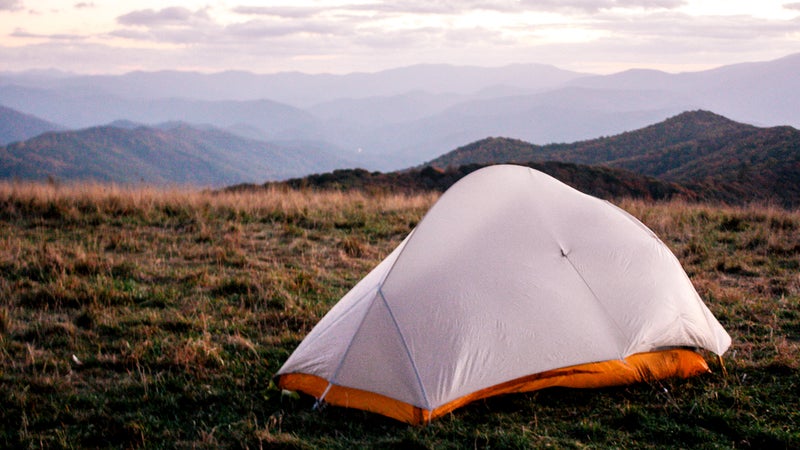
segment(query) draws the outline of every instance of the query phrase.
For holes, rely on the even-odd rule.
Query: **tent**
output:
[[[335,305],[310,332],[277,373],[281,388],[304,392],[330,404],[376,412],[409,423],[424,423],[474,400],[500,394],[529,391],[552,386],[599,387],[674,377],[689,377],[710,370],[697,348],[722,355],[730,345],[730,337],[703,303],[676,258],[654,233],[632,216],[612,204],[580,192],[543,173],[522,166],[498,165],[474,171],[447,190],[403,242]]]

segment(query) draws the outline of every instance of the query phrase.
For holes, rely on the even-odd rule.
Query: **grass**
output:
[[[713,374],[697,378],[598,390],[553,389],[490,399],[472,404],[426,427],[412,427],[360,411],[330,407],[312,411],[312,400],[280,392],[271,378],[308,331],[341,296],[400,242],[436,199],[436,195],[405,195],[271,190],[218,193],[186,189],[163,190],[95,185],[0,184],[0,404],[0,448],[166,447],[235,448],[439,448],[489,447],[800,448],[800,212],[765,206],[737,208],[677,202],[658,203],[624,200],[616,203],[644,221],[675,251],[706,303],[735,340],[725,359],[726,372],[712,359]]]

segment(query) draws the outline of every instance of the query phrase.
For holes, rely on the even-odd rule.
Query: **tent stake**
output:
[[[725,377],[729,376],[728,375],[722,356],[723,355],[718,355],[718,359],[722,372]]]

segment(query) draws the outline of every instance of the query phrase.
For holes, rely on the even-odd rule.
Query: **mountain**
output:
[[[736,64],[703,71],[672,74],[653,70],[633,70],[607,75],[591,75],[561,70],[551,66],[529,64],[492,68],[439,65],[418,65],[373,73],[329,74],[223,72],[216,74],[171,71],[89,76],[60,73],[0,74],[0,104],[73,128],[83,128],[124,120],[152,125],[170,120],[206,124],[253,139],[270,141],[285,140],[324,142],[345,152],[359,166],[373,170],[392,171],[432,159],[446,150],[490,136],[505,136],[539,144],[574,142],[638,129],[688,110],[711,110],[737,121],[765,127],[788,125],[800,128],[800,53],[772,61]]]
[[[414,91],[394,96],[361,98],[344,98],[318,104],[307,109],[311,114],[325,121],[372,126],[406,122],[411,120],[415,120],[439,113],[472,97],[456,94],[432,94],[422,91]]]
[[[139,99],[130,99],[109,94],[102,91],[62,91],[8,85],[0,87],[0,103],[42,118],[74,128],[85,128],[122,120],[150,125],[171,121],[180,121],[190,123],[206,123],[221,128],[247,123],[257,128],[272,139],[315,139],[319,137],[318,120],[308,112],[272,100],[226,101],[206,101],[183,98]]]
[[[681,97],[691,96],[695,107],[714,111],[735,120],[764,125],[789,125],[800,127],[800,78],[800,52],[773,61],[735,64],[704,71],[673,74],[650,70],[632,70],[610,75],[585,77],[570,81],[568,85],[595,89],[628,90],[659,89]]]
[[[800,131],[788,126],[764,128],[739,123],[708,111],[694,111],[683,113],[651,126],[613,136],[567,144],[535,145],[518,140],[502,138],[488,138],[457,149],[429,162],[434,167],[455,167],[467,164],[484,164],[506,162],[557,161],[613,167],[703,190],[713,191],[715,198],[731,202],[758,200],[773,200],[787,206],[800,205]]]
[[[417,154],[392,156],[417,142],[396,141],[393,137],[393,124],[412,122],[410,133],[416,133],[413,122],[438,113],[460,101],[508,92],[530,92],[550,88],[584,75],[543,65],[527,64],[496,68],[462,67],[443,65],[421,65],[371,73],[357,73],[345,75],[285,73],[263,75],[241,72],[210,74],[168,71],[162,72],[137,72],[116,76],[55,76],[49,79],[42,75],[8,74],[0,77],[0,101],[26,112],[75,128],[91,127],[119,120],[150,124],[177,120],[192,123],[206,123],[246,137],[272,141],[277,139],[326,141],[351,153],[350,157],[367,166],[397,168],[419,159]],[[451,140],[426,146],[425,158],[438,154],[441,150],[464,142]],[[305,111],[287,103],[307,105]],[[402,128],[401,135],[409,134]]]
[[[176,71],[143,72],[139,71],[121,75],[72,75],[57,73],[51,78],[42,73],[0,73],[0,85],[13,85],[46,89],[56,92],[102,92],[108,95],[129,99],[150,100],[165,98],[189,98],[208,101],[269,99],[299,107],[305,107],[338,99],[353,99],[373,97],[390,97],[416,91],[423,91],[435,94],[471,94],[483,89],[512,86],[529,91],[547,89],[586,75],[541,64],[519,64],[497,67],[454,66],[443,64],[424,64],[370,73],[352,73],[343,75],[288,72],[272,74],[257,74],[239,71],[232,71],[210,74]]]
[[[31,115],[22,113],[13,109],[0,105],[0,146],[13,142],[27,139],[48,131],[54,131],[64,129],[60,126],[55,124]]]
[[[663,175],[662,171],[637,166],[634,162],[660,154],[664,148],[671,148],[701,141],[731,141],[759,130],[758,127],[735,122],[712,112],[698,110],[679,114],[664,121],[636,130],[612,136],[588,140],[567,144],[535,145],[519,140],[503,138],[482,140],[457,149],[432,160],[429,164],[445,167],[465,164],[510,161],[562,160],[584,164],[611,164],[615,162],[626,165],[628,169],[645,172],[652,175]],[[690,159],[697,155],[692,153],[684,156]]]
[[[381,148],[387,155],[387,161],[402,166],[413,165],[436,156],[444,148],[452,148],[488,136],[509,136],[535,142],[567,142],[614,134],[648,125],[685,110],[674,96],[662,91],[616,91],[579,88],[565,88],[537,94],[476,100],[460,103],[438,114],[411,122],[390,125],[379,129],[360,147],[369,152]]]
[[[183,184],[213,186],[286,178],[318,171],[350,166],[350,163],[333,155],[330,149],[318,143],[289,141],[278,143],[269,143],[239,137],[215,128],[200,129],[179,123],[155,128],[142,127],[126,128],[103,126],[74,131],[45,133],[34,138],[0,148],[0,178],[31,179],[55,178],[61,180],[90,180],[121,183]]]
[[[344,148],[360,149],[376,161],[375,169],[390,170],[411,165],[436,157],[443,148],[451,148],[489,136],[506,136],[540,144],[576,141],[617,134],[664,120],[683,111],[701,109],[719,111],[740,121],[773,126],[789,124],[800,128],[800,76],[800,54],[773,61],[733,65],[706,71],[678,74],[647,70],[632,70],[612,75],[577,77],[559,86],[533,91],[505,85],[505,89],[488,88],[479,94],[450,97],[451,104],[439,103],[436,108],[430,108],[438,97],[418,91],[414,99],[418,107],[398,103],[390,110],[390,99],[374,97],[324,103],[324,108],[308,110],[316,115],[336,118],[325,122],[325,139]]]

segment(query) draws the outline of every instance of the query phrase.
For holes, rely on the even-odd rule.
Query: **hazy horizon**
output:
[[[305,1],[194,0],[171,2],[144,0],[132,5],[112,1],[0,0],[0,72],[56,69],[77,74],[116,74],[173,70],[209,73],[244,71],[260,74],[295,72],[314,74],[372,73],[421,64],[490,67],[535,63],[572,71],[596,74],[615,73],[630,69],[651,69],[674,73],[704,70],[731,64],[774,60],[800,50],[800,2],[774,0],[761,2],[686,0],[590,0],[548,1],[474,0],[455,3],[443,1],[381,1],[327,0]]]
[[[0,73],[12,75],[37,75],[58,77],[107,76],[119,76],[137,73],[166,73],[170,72],[185,73],[194,73],[204,75],[215,75],[229,73],[244,73],[256,75],[265,75],[298,74],[315,76],[320,75],[342,76],[364,74],[376,74],[416,67],[433,67],[438,66],[460,68],[499,69],[517,66],[546,66],[570,72],[588,75],[611,75],[631,71],[653,71],[676,75],[676,74],[701,72],[739,64],[761,63],[778,60],[800,54],[800,51],[762,60],[746,60],[710,66],[691,70],[673,71],[636,66],[626,67],[613,72],[604,72],[576,71],[552,64],[532,62],[513,62],[495,65],[432,63],[423,62],[374,70],[367,70],[337,73],[333,72],[316,72],[296,70],[287,70],[272,72],[261,72],[243,69],[197,70],[180,68],[150,69],[139,69],[116,73],[112,72],[100,72],[96,73],[65,70],[56,67],[13,70],[0,69]]]

